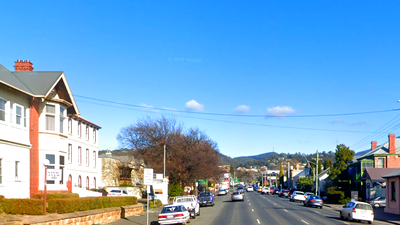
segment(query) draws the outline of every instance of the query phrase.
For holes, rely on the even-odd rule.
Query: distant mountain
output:
[[[245,156],[237,157],[233,158],[235,159],[241,163],[245,163],[251,161],[258,160],[266,158],[277,157],[279,157],[279,154],[275,152],[267,152],[269,153],[265,153],[257,155],[251,156]]]

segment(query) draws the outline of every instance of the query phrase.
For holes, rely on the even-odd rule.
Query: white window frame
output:
[[[89,141],[89,125],[86,125],[86,129],[85,134],[86,140]]]
[[[20,161],[15,161],[15,179],[18,180],[19,180],[19,165]]]
[[[4,99],[0,98],[0,102],[4,102],[4,109],[0,108],[0,112],[3,112],[4,114],[4,120],[2,119],[0,119],[0,123],[2,120],[2,122],[6,122],[7,118],[7,108],[8,104],[6,103],[9,102]]]
[[[96,165],[96,160],[97,156],[96,151],[93,151],[93,155],[92,158],[93,156],[92,162],[93,160],[93,166],[95,169]]]
[[[56,106],[57,105],[53,104],[46,103],[45,108],[45,117],[46,119],[45,123],[45,127],[47,131],[51,131],[55,132],[56,130]],[[48,122],[49,122],[48,118],[53,118],[53,129],[49,129],[49,126]],[[50,106],[54,107],[54,113],[50,112],[48,112],[48,106]]]
[[[58,125],[60,126],[59,129],[60,133],[62,134],[64,133],[64,129],[65,125],[64,127],[66,116],[66,108],[60,106],[59,121],[60,124]]]
[[[78,146],[78,164],[81,165],[82,163],[82,150],[81,146]]]
[[[70,118],[68,118],[68,132],[71,136],[72,134],[72,129],[73,131],[72,126],[72,119]]]
[[[68,156],[67,155],[68,158],[68,163],[70,163],[71,165],[72,161],[72,144],[68,144],[68,154],[67,152]]]
[[[377,168],[385,168],[385,159],[383,158],[377,158],[377,165],[378,163]],[[382,165],[379,164],[380,160],[382,163]]]
[[[78,122],[78,130],[77,134],[80,139],[82,135],[81,136],[81,131],[82,123],[80,122]]]
[[[2,160],[4,159],[0,158],[0,184],[4,183],[2,181],[3,175],[2,177],[3,165],[2,167],[3,163]]]
[[[88,148],[86,150],[86,166],[89,166],[89,152],[90,152]]]
[[[97,132],[96,128],[93,128],[93,142],[96,143],[97,141],[97,135],[96,137],[97,133]]]

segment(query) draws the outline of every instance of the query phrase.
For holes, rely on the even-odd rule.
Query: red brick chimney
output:
[[[15,71],[33,71],[33,65],[31,61],[29,60],[17,60],[14,65]]]
[[[389,134],[389,154],[396,154],[395,139],[395,134]]]
[[[377,147],[377,141],[372,141],[371,144],[371,150],[378,148]]]

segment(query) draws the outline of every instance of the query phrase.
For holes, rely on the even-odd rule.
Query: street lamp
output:
[[[46,215],[46,211],[47,199],[47,168],[50,163],[51,162],[47,159],[46,158],[43,162],[43,166],[45,167],[44,182],[44,215]]]

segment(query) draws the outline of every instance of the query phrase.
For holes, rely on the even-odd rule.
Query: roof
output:
[[[387,142],[383,144],[374,149],[372,149],[368,152],[358,158],[357,159],[357,160],[361,160],[361,159],[371,155],[378,155],[382,154],[385,155],[389,154],[389,142]],[[395,150],[396,154],[400,154],[400,138],[398,137],[396,137],[395,140]]]
[[[399,168],[397,169],[396,169],[382,176],[383,178],[398,177],[400,176],[400,168]]]
[[[60,97],[68,102],[72,105],[68,112],[79,115],[79,111],[72,94],[64,74],[62,71],[10,71],[6,68],[0,64],[0,83],[1,83],[16,90],[33,97],[42,98],[52,97],[52,92],[57,86],[57,90]]]
[[[386,180],[382,177],[385,175],[397,169],[395,168],[366,168],[362,177],[361,180],[365,180],[369,179],[373,181],[374,182],[383,182]]]
[[[305,168],[304,170],[296,175],[294,176],[297,177],[307,177],[309,175],[310,171],[310,169],[309,168]]]

